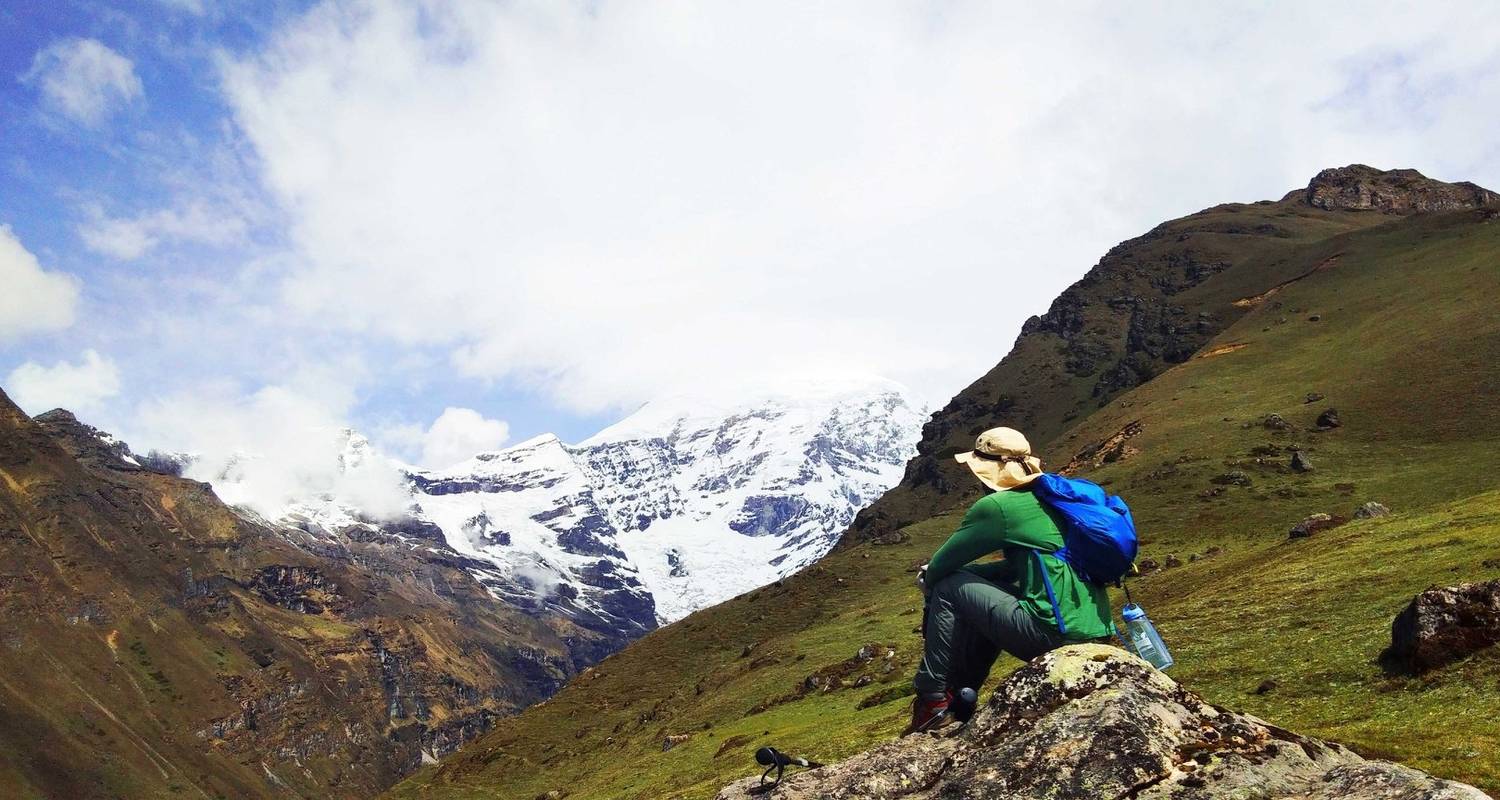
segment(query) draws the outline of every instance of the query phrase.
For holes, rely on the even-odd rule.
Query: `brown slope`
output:
[[[0,797],[369,797],[418,766],[426,753],[442,755],[491,726],[493,720],[544,698],[579,668],[569,651],[587,650],[599,635],[496,602],[464,569],[463,559],[436,541],[374,534],[359,541],[288,533],[245,521],[223,505],[206,484],[146,471],[128,462],[65,411],[29,418],[0,393],[0,612],[7,623],[0,633]]]
[[[1020,429],[1037,445],[1055,440],[1068,426],[1175,364],[1182,363],[1270,294],[1306,276],[1309,251],[1324,250],[1317,268],[1332,268],[1338,263],[1340,235],[1376,226],[1408,214],[1473,208],[1500,201],[1500,196],[1475,184],[1438,182],[1410,169],[1385,171],[1358,164],[1321,171],[1303,189],[1292,191],[1280,200],[1219,205],[1163,224],[1110,250],[1085,276],[1062,293],[1045,314],[1028,319],[1012,350],[992,369],[932,416],[902,482],[857,517],[845,541],[888,537],[901,527],[968,500],[974,486],[950,455],[971,447],[975,434],[1000,423]],[[1042,457],[1055,468],[1069,462],[1078,452],[1043,452]]]

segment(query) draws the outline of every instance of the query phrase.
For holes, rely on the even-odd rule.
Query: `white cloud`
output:
[[[213,208],[203,202],[191,202],[178,209],[163,209],[130,217],[109,217],[93,205],[85,210],[90,220],[79,226],[78,231],[86,246],[92,251],[123,260],[134,260],[148,253],[164,241],[186,242],[222,246],[242,241],[248,228],[243,218],[225,210]]]
[[[245,397],[229,386],[208,386],[152,401],[139,411],[137,429],[130,433],[132,444],[148,443],[152,447],[193,454],[196,458],[187,472],[189,477],[209,482],[223,501],[247,507],[268,518],[277,518],[293,503],[315,503],[322,497],[334,497],[378,518],[398,516],[410,500],[399,467],[342,426],[348,411],[286,386],[268,386]]]
[[[308,265],[283,286],[290,311],[357,335],[445,348],[461,373],[537,386],[575,409],[617,408],[687,384],[766,381],[785,373],[870,372],[888,375],[941,400],[983,372],[1007,350],[1020,325],[1114,244],[1166,219],[1223,201],[1278,197],[1324,167],[1354,162],[1419,167],[1441,178],[1500,182],[1500,155],[1480,132],[1500,126],[1500,19],[1483,5],[1366,9],[1296,5],[1237,10],[1189,4],[1125,13],[1113,4],[861,3],[425,3],[374,2],[322,4],[285,30],[262,52],[225,68],[226,95],[263,168],[262,179],[291,218],[291,242]],[[1358,88],[1378,64],[1380,80]]]
[[[44,103],[49,109],[86,126],[96,126],[103,122],[109,115],[142,95],[143,87],[130,60],[95,39],[74,38],[56,41],[37,53],[30,69],[22,78],[25,83],[38,86]]]
[[[79,295],[79,282],[70,275],[43,270],[35,256],[26,249],[8,226],[0,224],[0,288],[0,345],[28,334],[61,330],[73,324]]]
[[[65,408],[78,414],[86,414],[99,408],[101,403],[119,393],[121,386],[119,369],[112,360],[91,349],[84,352],[80,361],[76,363],[60,361],[48,367],[29,360],[10,372],[5,381],[5,389],[14,402],[29,414],[35,415],[54,408]]]
[[[509,426],[505,422],[486,418],[473,409],[448,407],[422,435],[421,445],[422,453],[421,460],[423,465],[430,468],[441,468],[472,457],[481,452],[499,449],[509,438]]]

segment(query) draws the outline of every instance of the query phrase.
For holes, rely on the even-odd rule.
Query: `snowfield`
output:
[[[768,583],[814,562],[829,550],[857,512],[898,482],[915,448],[926,413],[901,385],[879,380],[855,384],[804,386],[791,393],[769,393],[728,402],[680,396],[650,402],[618,423],[573,446],[548,434],[438,470],[418,470],[379,455],[359,433],[342,431],[339,482],[264,516],[302,530],[346,531],[355,525],[399,533],[416,525],[414,536],[431,539],[435,525],[448,547],[471,560],[471,572],[498,597],[535,602],[588,621],[590,627],[641,632]],[[403,523],[384,523],[338,485],[356,485],[380,468],[404,477],[409,495]],[[236,486],[228,474],[215,476],[215,490],[232,503]]]

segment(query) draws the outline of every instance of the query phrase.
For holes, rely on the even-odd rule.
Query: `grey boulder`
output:
[[[1146,800],[1252,797],[1265,799],[1404,798],[1411,800],[1479,800],[1488,796],[1474,788],[1391,763],[1366,760],[1342,746],[1292,733],[1256,718],[1214,706],[1139,659],[1109,645],[1068,646],[1039,657],[1010,676],[968,726],[951,736],[918,735],[888,742],[842,762],[788,776],[772,796],[781,800],[831,800],[1052,798],[1056,800],[1131,797]],[[752,776],[721,789],[717,800],[751,800],[760,778]]]

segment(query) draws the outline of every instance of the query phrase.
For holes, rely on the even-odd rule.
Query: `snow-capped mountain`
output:
[[[900,386],[884,382],[852,387],[822,387],[725,403],[681,396],[652,402],[617,424],[574,446],[547,435],[440,470],[412,473],[418,517],[436,524],[455,551],[495,565],[492,592],[517,585],[542,593],[561,593],[592,613],[634,623],[647,608],[663,623],[772,581],[823,556],[858,511],[899,480],[925,416]]]
[[[452,551],[495,598],[515,606],[554,613],[590,630],[627,639],[795,571],[827,553],[858,511],[898,482],[918,440],[925,413],[898,383],[868,380],[857,384],[803,386],[794,391],[741,396],[730,402],[699,396],[663,397],[577,445],[545,435],[438,470],[421,470],[386,457],[355,430],[308,432],[317,441],[297,453],[235,453],[214,458],[152,452],[146,459],[212,484],[219,497],[245,514],[309,535],[325,534],[331,543],[374,536]]]

